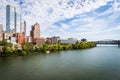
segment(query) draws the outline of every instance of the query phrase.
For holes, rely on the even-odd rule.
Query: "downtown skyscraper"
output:
[[[17,17],[16,8],[10,5],[7,5],[6,8],[6,32],[9,33],[15,33],[16,31],[17,21]]]
[[[38,38],[40,38],[40,25],[37,23],[32,26],[32,31],[31,29],[30,35],[33,39]]]
[[[20,33],[24,34],[25,36],[26,34],[26,21],[24,20],[21,21],[20,29]]]
[[[3,33],[3,26],[4,25],[0,24],[0,41],[4,40],[3,39],[3,35],[2,37]]]
[[[4,32],[3,31],[3,26],[4,25],[0,24],[0,33]]]

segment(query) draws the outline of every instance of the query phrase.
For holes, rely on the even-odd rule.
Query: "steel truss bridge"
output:
[[[91,41],[94,42],[97,44],[109,44],[114,45],[118,45],[119,48],[120,46],[120,40],[102,40],[98,41]]]

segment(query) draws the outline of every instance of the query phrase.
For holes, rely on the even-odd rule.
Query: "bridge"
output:
[[[120,46],[120,40],[102,40],[98,41],[92,41],[95,42],[97,44],[109,44],[114,45],[118,45],[119,48]]]

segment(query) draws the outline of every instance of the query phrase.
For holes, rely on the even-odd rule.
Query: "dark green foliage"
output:
[[[84,49],[96,47],[96,44],[95,43],[87,42],[78,42],[75,44],[59,44],[61,43],[55,44],[49,44],[39,45],[35,45],[31,43],[24,43],[20,46],[22,46],[22,49],[15,48],[17,47],[16,45],[14,50],[12,47],[12,44],[10,43],[4,42],[0,42],[0,46],[4,46],[3,50],[1,54],[1,56],[5,56],[16,55],[23,56],[31,54],[40,53],[46,53],[48,51],[52,52],[64,50],[71,50]]]
[[[2,54],[0,55],[4,56],[8,56],[12,55],[13,51],[9,49],[10,48],[5,46],[3,49]]]
[[[28,54],[35,52],[34,51],[34,45],[31,43],[23,43],[22,46],[22,50],[26,52]]]
[[[49,44],[45,45],[47,44],[43,45],[42,49],[41,47],[41,52],[45,53],[47,51],[53,52],[63,50],[68,50],[81,49],[85,49],[89,48],[96,47],[96,44],[95,43],[87,42],[78,42],[75,44],[51,44],[47,45]]]
[[[12,47],[12,44],[4,41],[0,41],[0,46],[3,46]]]
[[[23,56],[24,56],[28,54],[24,51],[20,49],[18,49],[17,52],[18,55]]]

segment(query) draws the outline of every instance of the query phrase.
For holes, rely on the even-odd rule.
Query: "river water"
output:
[[[31,56],[17,57],[0,57],[0,80],[120,80],[120,48],[119,48],[116,46],[103,46],[103,45],[95,48],[89,49],[79,50],[65,51],[57,52],[50,54],[35,55]]]

